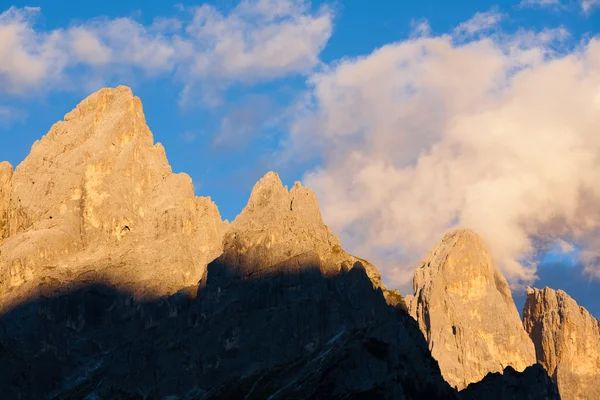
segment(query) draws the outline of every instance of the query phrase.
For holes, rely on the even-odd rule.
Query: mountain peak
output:
[[[239,227],[247,225],[261,226],[272,221],[282,221],[287,218],[300,218],[302,222],[317,227],[324,226],[320,212],[317,197],[313,190],[302,186],[300,182],[296,182],[289,192],[277,173],[270,171],[261,178],[255,185],[246,206],[236,218],[234,224]]]
[[[64,120],[67,121],[86,115],[86,114],[100,111],[104,111],[122,108],[126,108],[135,99],[140,99],[133,95],[131,88],[122,85],[115,88],[103,88],[93,93],[80,102],[74,109],[65,115]]]
[[[415,295],[409,302],[410,313],[414,316],[429,343],[432,354],[438,361],[443,375],[447,382],[460,389],[481,379],[490,372],[501,372],[508,364],[521,371],[535,362],[534,348],[522,325],[505,278],[497,271],[483,242],[473,231],[466,229],[457,229],[446,234],[431,251],[415,271],[413,284]]]
[[[273,216],[278,215],[289,209],[289,198],[287,188],[283,186],[278,174],[272,171],[270,171],[259,180],[254,186],[246,206],[240,215],[236,220],[240,217],[243,219],[246,214],[265,214]]]
[[[563,291],[547,287],[539,289],[531,288],[528,292],[526,301],[523,311],[523,324],[534,344],[536,349],[537,361],[543,365],[558,386],[561,398],[565,400],[586,399],[595,399],[600,398],[600,322]]]
[[[88,271],[94,264],[113,265],[115,258],[124,265],[118,268],[105,268],[105,279],[118,285],[135,286],[135,291],[163,293],[198,282],[207,263],[220,253],[224,228],[217,207],[210,200],[195,197],[191,178],[185,174],[173,174],[162,145],[154,142],[152,134],[146,123],[141,102],[127,86],[99,90],[85,99],[61,121],[53,125],[49,132],[32,146],[31,152],[12,174],[9,187],[0,192],[0,232],[4,238],[0,255],[0,295],[5,290],[16,296],[32,288],[36,277],[51,274],[56,281],[67,282],[71,275]],[[8,265],[17,265],[8,279]],[[44,270],[46,265],[62,265],[49,271]],[[10,167],[2,166],[0,171],[12,171]],[[166,259],[164,254],[180,249]]]

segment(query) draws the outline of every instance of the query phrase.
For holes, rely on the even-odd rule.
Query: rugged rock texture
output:
[[[381,288],[373,284],[374,267],[370,271],[340,248],[337,240],[321,222],[316,201],[312,192],[297,185],[288,193],[275,174],[270,173],[257,184],[246,208],[233,223],[225,239],[223,254],[209,264],[199,285],[167,298],[138,304],[129,294],[104,285],[88,285],[21,305],[0,318],[0,388],[5,396],[16,399],[52,397],[63,399],[98,398],[125,399],[147,398],[194,399],[287,399],[308,398],[454,399],[458,395],[444,380],[415,321],[405,311],[387,304]]]
[[[0,167],[0,212],[6,209],[0,224],[4,239],[0,249],[0,309],[28,297],[32,293],[40,294],[49,283],[67,285],[70,281],[97,282],[102,280],[117,287],[127,287],[141,296],[171,293],[183,287],[197,283],[205,271],[205,265],[221,253],[221,240],[226,227],[220,218],[217,207],[207,198],[195,198],[191,178],[185,174],[173,174],[167,160],[162,145],[153,143],[153,136],[146,124],[140,100],[126,87],[121,86],[115,89],[103,89],[85,99],[47,134],[33,145],[30,155],[17,167],[8,184],[11,167],[4,164]]]
[[[364,266],[374,286],[384,288],[379,271],[368,262],[350,255],[343,250],[338,239],[323,222],[315,193],[310,189],[304,187],[297,181],[289,192],[275,172],[268,172],[254,187],[247,205],[232,223],[224,241],[225,248],[233,246],[242,249],[247,261],[248,273],[268,273],[268,268],[289,258],[292,254],[315,253],[319,256],[322,266],[322,273],[326,276],[335,275],[343,269],[350,269],[358,260]],[[258,266],[263,269],[257,271]]]
[[[18,399],[291,399],[458,399],[458,394],[444,379],[415,320],[407,314],[401,294],[384,288],[377,268],[345,252],[337,239],[322,222],[315,194],[297,183],[288,191],[275,173],[268,173],[254,188],[247,206],[231,225],[223,223],[211,199],[195,197],[189,176],[172,173],[161,144],[155,144],[144,118],[140,102],[127,87],[100,90],[82,102],[33,147],[30,155],[13,172],[11,165],[0,163],[0,373],[0,392],[3,398]],[[476,352],[457,344],[459,361],[473,369],[475,356],[482,356],[483,369],[488,367],[486,357],[503,356],[518,345],[507,327],[505,343],[486,330],[489,321],[482,309],[488,300],[492,315],[499,316],[510,308],[502,303],[510,295],[505,280],[470,269],[472,279],[461,285],[458,262],[479,261],[466,250],[457,251],[459,234],[442,262],[436,252],[431,257],[446,281],[425,274],[414,282],[423,282],[413,305],[420,324],[425,316],[429,345],[435,352],[444,339],[441,323],[451,322],[457,337],[469,339]],[[473,341],[470,324],[478,320],[484,344]],[[458,303],[471,294],[476,308],[468,313]],[[494,285],[500,294],[487,298],[484,293]],[[462,287],[476,290],[465,295],[456,292]],[[451,305],[451,312],[439,307],[444,302]],[[442,299],[439,294],[444,291],[451,293]],[[488,353],[480,349],[489,343]]]
[[[523,327],[505,278],[495,269],[491,259],[480,238],[472,231],[461,229],[447,234],[433,249],[415,271],[413,284],[415,296],[407,299],[409,311],[417,321],[428,342],[432,355],[439,363],[443,375],[447,382],[460,390],[470,383],[479,381],[490,372],[501,372],[509,365],[520,371],[536,362],[534,347]]]
[[[558,386],[562,399],[566,400],[577,399],[587,400],[600,399],[600,323],[586,310],[577,303],[562,290],[544,289],[529,289],[523,312],[523,323],[532,340],[535,344],[537,359],[546,369]]]
[[[560,400],[558,389],[540,364],[527,367],[523,372],[517,372],[511,367],[506,367],[503,373],[489,373],[482,381],[475,383],[471,383],[467,388],[460,392],[461,398],[465,400],[479,400],[483,399],[490,400]]]
[[[102,285],[85,286],[59,296],[36,300],[11,311],[0,319],[0,387],[4,397],[12,399],[48,398],[71,399],[96,398],[125,399],[227,399],[231,398],[266,399],[329,398],[454,399],[457,394],[444,380],[414,320],[405,313],[386,304],[381,291],[374,289],[364,270],[359,265],[334,277],[323,277],[318,256],[314,253],[295,257],[278,266],[270,268],[270,276],[239,276],[229,271],[230,264],[220,264],[223,259],[236,259],[231,255],[209,264],[206,284],[190,296],[179,294],[159,301],[137,303],[127,294]]]
[[[7,162],[0,162],[0,245],[4,239],[5,233],[5,228],[7,224],[7,213],[12,183],[13,167]]]

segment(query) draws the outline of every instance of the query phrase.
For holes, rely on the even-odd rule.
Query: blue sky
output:
[[[599,288],[600,269],[596,267],[600,207],[595,207],[597,178],[593,163],[600,151],[594,132],[600,130],[600,81],[597,70],[600,66],[600,0],[462,1],[448,7],[446,1],[400,2],[257,0],[172,3],[133,1],[94,2],[14,1],[0,6],[0,159],[19,165],[33,144],[82,99],[102,86],[129,85],[142,100],[148,123],[157,141],[163,143],[174,171],[189,173],[200,196],[210,195],[218,205],[223,218],[233,219],[245,204],[253,184],[268,170],[276,170],[288,186],[298,179],[317,190],[325,220],[349,250],[378,264],[389,285],[408,290],[412,268],[452,224],[465,225],[480,233],[515,289],[526,285],[562,287],[598,316],[600,307],[592,293]]]

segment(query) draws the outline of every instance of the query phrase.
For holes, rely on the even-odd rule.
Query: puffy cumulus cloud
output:
[[[134,70],[149,76],[176,72],[178,78],[184,85],[184,95],[189,95],[197,83],[205,84],[213,89],[221,89],[235,82],[249,83],[279,78],[290,74],[307,73],[319,62],[318,56],[331,34],[333,14],[325,6],[313,12],[307,0],[243,0],[227,14],[207,5],[196,8],[182,8],[177,17],[160,17],[148,26],[129,18],[98,18],[50,31],[38,30],[35,23],[42,11],[38,8],[11,8],[0,15],[0,90],[15,93],[44,89],[74,81],[79,77],[82,81],[110,79],[111,74]]]
[[[39,8],[31,8],[17,9],[13,7],[0,14],[0,88],[9,91],[17,91],[26,87],[36,85],[48,77],[57,75],[64,68],[68,61],[63,52],[58,50],[60,43],[60,35],[55,33],[39,34],[32,29],[33,21],[39,12]]]
[[[332,33],[332,15],[328,8],[322,8],[314,15],[308,13],[308,4],[303,1],[260,0],[252,2],[243,0],[229,15],[224,15],[212,6],[206,5],[195,9],[193,21],[185,30],[195,39],[194,61],[191,67],[191,72],[200,76],[206,75],[238,80],[270,79],[294,72],[308,72],[318,61],[318,56]]]
[[[275,79],[291,74],[310,72],[319,62],[318,57],[331,35],[333,14],[330,8],[324,6],[311,14],[310,3],[304,0],[244,0],[228,14],[221,13],[215,6],[206,5],[193,9],[193,20],[185,29],[191,38],[189,52],[191,56],[191,63],[185,66],[184,72],[187,82],[183,101],[195,88],[195,84],[199,82],[203,84],[203,91],[212,95],[213,88],[232,82],[250,83]]]
[[[48,89],[58,85],[65,85],[77,78],[76,67],[86,67],[85,80],[97,79],[89,74],[91,70],[101,75],[107,71],[106,66],[121,66],[137,68],[150,74],[171,69],[176,59],[177,42],[176,38],[169,38],[128,18],[110,19],[98,19],[79,25],[47,31],[37,30],[35,24],[41,13],[39,8],[11,8],[0,15],[0,87],[8,92],[18,93]],[[79,73],[82,80],[85,74]]]
[[[466,42],[450,35],[413,38],[385,46],[364,57],[348,58],[310,78],[311,91],[301,103],[287,143],[287,150],[323,159],[322,166],[304,175],[305,184],[317,190],[326,222],[340,235],[345,246],[358,255],[375,261],[392,287],[409,284],[414,266],[452,225],[471,227],[483,237],[498,265],[516,288],[535,280],[537,252],[569,242],[584,244],[600,226],[600,42],[597,37],[571,51],[559,42],[569,34],[563,29],[480,37]]]

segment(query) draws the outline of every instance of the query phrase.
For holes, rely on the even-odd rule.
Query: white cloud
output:
[[[253,82],[276,79],[290,74],[307,73],[319,62],[318,56],[331,36],[333,15],[329,8],[323,7],[312,15],[309,10],[309,3],[303,0],[244,0],[227,15],[209,5],[204,5],[195,9],[193,21],[185,28],[192,39],[190,42],[191,64],[185,68],[185,76],[189,81],[186,93],[192,92],[195,81],[200,80],[205,86],[213,84],[208,78],[217,79],[221,85],[225,81]]]
[[[560,0],[523,0],[519,3],[521,7],[555,7],[560,6],[561,3]]]
[[[600,6],[600,0],[582,0],[581,3],[581,7],[585,14],[591,12],[592,9],[598,6]]]
[[[515,36],[496,35],[459,44],[449,35],[412,39],[387,45],[364,57],[345,59],[332,68],[309,78],[313,93],[299,106],[298,119],[292,128],[287,150],[319,155],[324,161],[322,167],[306,174],[305,183],[317,190],[325,220],[341,238],[346,247],[380,266],[392,286],[408,284],[414,266],[441,237],[448,227],[456,223],[472,228],[484,238],[499,266],[514,284],[529,283],[534,279],[536,265],[529,260],[540,237],[546,241],[570,237],[581,243],[600,226],[600,171],[597,167],[600,154],[600,40],[594,38],[583,48],[562,52],[555,50],[566,34],[561,28],[534,33],[522,31]]]
[[[55,33],[42,34],[35,31],[31,28],[33,21],[39,12],[38,8],[31,8],[17,9],[13,7],[0,15],[0,86],[6,91],[14,92],[36,85],[41,81],[51,76],[56,76],[65,66],[67,62],[65,55],[58,48],[60,41],[60,35]]]
[[[23,110],[17,109],[13,107],[5,106],[0,105],[0,125],[7,126],[11,124],[17,120],[21,120],[25,118],[26,114]]]
[[[462,34],[470,36],[480,32],[489,30],[499,24],[505,16],[497,11],[496,9],[491,9],[490,11],[477,13],[470,19],[462,23],[456,28],[454,33],[458,35]]]
[[[134,69],[148,76],[176,72],[185,87],[184,92],[189,95],[198,83],[208,86],[208,91],[217,91],[235,82],[251,83],[263,80],[270,80],[293,74],[307,74],[319,61],[318,57],[331,34],[333,16],[330,10],[324,7],[315,12],[311,12],[310,3],[304,0],[244,0],[226,14],[209,5],[184,10],[178,18],[157,18],[152,25],[143,25],[130,18],[96,19],[49,31],[38,29],[35,24],[42,11],[38,8],[11,8],[0,15],[0,90],[15,93],[42,90],[71,82],[78,77],[83,81],[101,81],[121,72]],[[85,70],[85,80],[81,71],[82,66]]]

